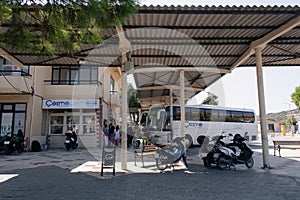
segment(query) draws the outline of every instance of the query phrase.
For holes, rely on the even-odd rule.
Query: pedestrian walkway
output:
[[[120,199],[129,200],[133,198],[146,199],[170,199],[179,200],[184,199],[191,200],[203,198],[207,200],[222,199],[264,200],[269,199],[275,200],[288,199],[295,200],[300,198],[299,186],[300,182],[300,164],[297,160],[300,154],[300,150],[293,150],[285,149],[281,157],[273,156],[273,146],[270,144],[270,161],[272,169],[261,169],[262,163],[261,145],[259,141],[253,143],[255,166],[250,170],[244,165],[238,165],[235,170],[220,170],[216,167],[205,168],[199,154],[199,147],[190,148],[187,152],[187,161],[189,168],[187,169],[178,165],[171,174],[170,170],[160,174],[155,165],[154,158],[148,156],[145,162],[145,167],[142,167],[142,162],[138,161],[136,167],[134,163],[133,154],[134,149],[128,149],[128,157],[127,170],[121,170],[120,153],[120,148],[117,149],[116,176],[112,175],[111,169],[105,169],[104,177],[100,175],[101,156],[99,149],[78,149],[68,152],[64,149],[52,149],[41,152],[26,152],[10,156],[0,154],[0,193],[1,199],[29,200],[38,199],[48,200],[65,198],[72,199]]]
[[[91,148],[87,149],[78,149],[68,152],[64,149],[52,149],[40,152],[24,152],[20,154],[11,155],[9,156],[1,154],[0,173],[10,170],[29,168],[52,165],[66,169],[73,173],[83,172],[84,173],[95,173],[97,174],[101,172],[101,151],[97,148]],[[254,158],[255,164],[253,168],[255,170],[262,173],[266,172],[270,173],[296,177],[300,179],[300,149],[294,150],[286,149],[282,150],[282,157],[273,156],[273,148],[272,139],[270,136],[269,141],[269,157],[272,169],[268,169],[262,170],[263,163],[261,143],[259,140],[251,143],[254,151]],[[127,160],[127,168],[125,171],[121,166],[121,148],[117,148],[116,157],[116,175],[138,173],[161,173],[156,167],[155,158],[150,156],[145,159],[145,167],[143,167],[141,161],[137,159],[137,167],[134,163],[134,154],[133,156],[134,149],[128,149]],[[197,146],[187,151],[187,161],[188,165],[198,166],[205,171],[202,160],[199,155],[199,149]],[[183,164],[184,163],[179,163],[175,166],[175,170],[187,170]],[[104,169],[104,175],[111,175],[112,169]],[[237,165],[237,170],[247,170],[247,168],[243,165]],[[166,172],[173,170],[169,169]]]
[[[277,135],[270,135],[268,138],[269,150],[269,154],[270,164],[272,169],[268,170],[255,169],[259,172],[262,172],[267,171],[273,174],[295,177],[299,179],[300,181],[300,149],[290,149],[286,148],[281,150],[281,157],[277,156],[274,156],[274,152],[273,139],[300,139],[300,135],[290,136],[282,136],[279,134],[275,134]],[[259,166],[263,166],[262,150],[261,146],[261,142],[260,140],[256,141],[258,142],[252,143],[253,149],[255,152],[255,156],[256,168]]]

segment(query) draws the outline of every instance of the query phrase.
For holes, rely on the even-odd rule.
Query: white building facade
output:
[[[3,136],[10,132],[15,133],[21,128],[24,133],[28,147],[33,140],[37,140],[45,147],[64,147],[65,131],[69,128],[75,126],[79,137],[79,146],[88,147],[96,147],[101,143],[102,137],[102,129],[103,123],[111,123],[115,124],[119,123],[119,118],[120,114],[119,103],[120,86],[119,81],[121,77],[121,70],[117,67],[106,68],[95,66],[29,66],[22,68],[14,65],[4,58],[0,58],[0,123],[1,129],[0,135]]]

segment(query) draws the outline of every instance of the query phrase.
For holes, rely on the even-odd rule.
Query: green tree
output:
[[[135,90],[133,86],[131,85],[133,84],[128,84],[128,94],[127,92],[128,100],[128,106],[130,110],[134,110],[131,112],[130,113],[130,117],[131,115],[130,119],[133,119],[134,122],[137,122],[138,120],[138,112],[135,111],[140,108],[141,108],[141,106],[136,89]]]
[[[5,44],[9,47],[19,50],[28,50],[32,52],[52,54],[59,52],[67,53],[71,54],[80,49],[81,44],[100,44],[103,38],[99,35],[99,31],[104,28],[111,28],[123,23],[127,18],[137,10],[137,0],[46,0],[0,0],[0,22],[1,30],[7,30],[0,33],[0,42]]]
[[[208,97],[202,101],[202,104],[214,105],[218,105],[218,97],[215,95],[209,92],[208,95]]]
[[[292,125],[296,125],[297,124],[297,120],[293,117],[291,118],[289,118],[285,120],[285,124]]]
[[[297,88],[296,86],[295,93],[294,91],[291,95],[292,102],[294,102],[296,106],[300,109],[300,86],[298,86]]]

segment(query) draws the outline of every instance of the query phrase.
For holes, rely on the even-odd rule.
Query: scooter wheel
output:
[[[5,155],[10,155],[13,151],[10,147],[6,147],[5,150]]]
[[[66,150],[69,151],[71,147],[69,144],[66,144]]]
[[[245,164],[247,168],[252,168],[254,165],[254,160],[252,156]]]
[[[227,162],[225,158],[224,157],[220,157],[217,162],[217,166],[221,169],[226,169],[227,167]]]
[[[163,155],[159,155],[159,156],[156,160],[156,165],[159,170],[165,170],[167,168],[167,164],[165,164],[164,160],[163,156],[164,157]]]
[[[204,167],[209,167],[207,168],[211,167],[211,164],[208,158],[206,157],[204,157],[203,160]]]

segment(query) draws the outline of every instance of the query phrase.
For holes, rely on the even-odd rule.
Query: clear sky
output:
[[[231,73],[224,76],[218,81],[206,90],[213,93],[219,97],[219,104],[223,106],[233,107],[250,108],[254,109],[259,114],[258,97],[256,75],[256,67],[250,67],[248,68],[237,68]],[[278,67],[266,68],[263,69],[266,111],[268,113],[277,112],[296,108],[295,104],[291,102],[291,93],[294,92],[296,87],[300,85],[300,67]],[[287,0],[283,1],[273,0],[263,0],[265,1],[257,0],[238,0],[234,1],[216,0],[191,0],[187,1],[179,0],[171,0],[167,1],[155,0],[140,0],[141,5],[185,5],[196,5],[194,6],[203,5],[213,5],[217,6],[222,5],[224,6],[229,5],[245,5],[258,5],[256,6],[262,5],[266,6],[269,5],[276,6],[285,5],[283,6],[292,5],[290,6],[298,5],[295,0]],[[189,103],[192,104],[200,103],[208,94],[203,92],[198,95]]]

